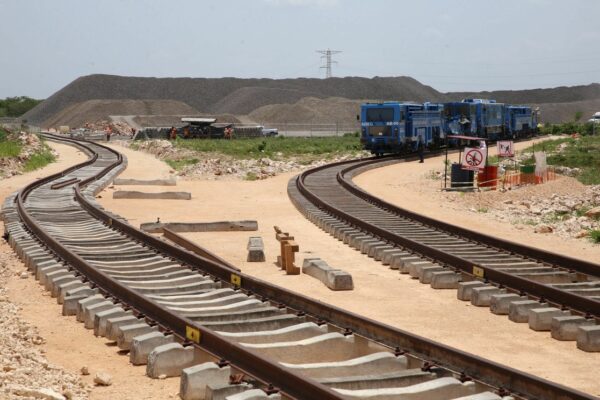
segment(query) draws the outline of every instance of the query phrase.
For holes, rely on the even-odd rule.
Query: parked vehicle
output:
[[[600,124],[600,112],[596,112],[588,121],[589,123]]]
[[[273,137],[278,135],[278,129],[276,128],[266,128],[263,126],[261,126],[261,128],[262,136],[267,137]]]

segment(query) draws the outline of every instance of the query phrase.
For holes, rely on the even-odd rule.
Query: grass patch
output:
[[[576,177],[579,181],[587,185],[591,185],[600,184],[600,136],[583,136],[576,140],[572,138],[564,138],[546,141],[525,149],[524,152],[530,152],[534,150],[548,152],[547,164],[557,166],[563,166],[571,168],[581,168],[581,173]],[[556,152],[559,146],[564,143],[568,143],[567,147],[560,153]],[[532,158],[523,162],[525,164],[533,164],[534,160]]]
[[[230,156],[236,159],[255,159],[265,157],[276,159],[283,159],[293,157],[299,157],[309,159],[324,158],[350,153],[356,153],[362,150],[358,137],[357,136],[299,138],[295,137],[271,137],[228,140],[218,139],[205,139],[175,140],[175,146],[181,148],[199,152],[210,152],[219,153]]]
[[[193,165],[199,162],[199,160],[195,158],[190,158],[192,159],[184,159],[174,160],[168,159],[164,161],[172,168],[177,171],[182,169],[186,166],[191,165]]]
[[[560,222],[568,220],[572,216],[567,212],[554,212],[546,214],[542,217],[542,221],[546,223],[553,223]]]
[[[255,173],[250,171],[249,173],[248,171],[244,179],[250,181],[254,181],[258,179],[258,177]]]
[[[24,172],[29,172],[43,167],[50,163],[55,161],[56,158],[48,146],[45,143],[43,146],[43,150],[39,152],[32,155],[26,162],[23,167]]]
[[[0,158],[7,157],[16,157],[20,154],[22,147],[18,142],[12,140],[8,140],[8,132],[1,128],[0,129]]]
[[[590,239],[595,243],[600,243],[600,230],[596,230],[590,230],[589,233]]]

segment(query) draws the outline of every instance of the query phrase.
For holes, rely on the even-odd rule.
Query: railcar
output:
[[[441,115],[443,105],[435,103],[426,103],[422,104],[409,102],[385,102],[381,103],[367,103],[362,105],[360,117],[361,123],[361,142],[364,148],[373,154],[380,155],[387,153],[397,153],[416,151],[420,139],[423,145],[429,147],[439,146],[444,138],[443,121]]]
[[[494,100],[480,99],[465,99],[459,102],[433,103],[394,102],[366,103],[361,106],[361,141],[363,148],[375,154],[411,152],[417,150],[419,141],[423,142],[424,147],[437,148],[445,144],[447,135],[458,135],[484,138],[493,141],[509,138],[517,138],[537,132],[537,115],[530,107],[498,103]],[[448,145],[456,145],[456,142],[451,140]]]
[[[537,115],[529,106],[515,106],[511,105],[506,107],[505,122],[505,136],[509,138],[517,138],[525,136],[529,136],[537,131]]]

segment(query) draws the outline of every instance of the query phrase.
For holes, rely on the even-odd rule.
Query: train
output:
[[[433,149],[455,144],[456,140],[447,138],[451,136],[463,136],[476,137],[492,141],[530,136],[537,132],[537,113],[529,106],[507,104],[485,99],[464,99],[459,102],[435,103],[397,102],[365,103],[361,105],[359,118],[361,123],[361,143],[364,149],[376,155],[382,155],[386,153],[403,153],[416,151],[421,144],[426,148]]]

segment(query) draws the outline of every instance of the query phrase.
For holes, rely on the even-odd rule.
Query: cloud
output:
[[[330,8],[340,6],[340,0],[263,0],[265,3],[276,6],[283,6],[306,7]]]

